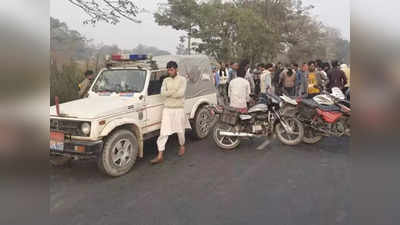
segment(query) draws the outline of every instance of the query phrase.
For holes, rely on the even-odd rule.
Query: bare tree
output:
[[[136,23],[142,22],[136,18],[140,10],[131,0],[87,0],[89,1],[81,0],[66,0],[74,5],[82,9],[82,10],[90,17],[82,22],[85,24],[94,24],[100,21],[103,21],[114,25],[118,23],[123,19],[126,19]]]

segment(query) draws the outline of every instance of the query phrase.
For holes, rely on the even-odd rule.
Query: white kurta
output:
[[[228,95],[230,98],[230,107],[232,107],[240,109],[247,108],[247,103],[250,99],[251,90],[249,82],[246,79],[239,77],[232,80],[229,85],[228,91]]]
[[[184,133],[186,128],[187,129],[191,129],[191,127],[188,119],[185,114],[185,112],[183,108],[164,108],[163,110],[162,117],[162,121],[161,125],[160,136],[168,136],[175,133]]]

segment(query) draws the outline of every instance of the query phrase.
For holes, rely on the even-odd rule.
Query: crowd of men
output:
[[[221,63],[213,69],[215,84],[219,92],[225,103],[230,102],[231,107],[238,106],[235,108],[243,108],[243,103],[237,103],[237,98],[235,98],[235,93],[240,92],[241,96],[249,94],[253,94],[253,96],[261,96],[267,93],[278,95],[284,94],[293,97],[300,97],[310,98],[323,92],[330,92],[333,87],[338,87],[345,93],[349,94],[350,88],[350,68],[345,64],[340,65],[338,61],[334,60],[330,63],[319,60],[313,61],[299,65],[295,63],[284,65],[281,63],[274,64],[270,63],[265,64],[261,63],[254,68],[251,68],[248,60],[244,60],[240,63],[225,64]],[[236,78],[242,78],[237,81],[233,82]]]

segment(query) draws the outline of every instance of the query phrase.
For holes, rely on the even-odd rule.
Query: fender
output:
[[[143,159],[143,134],[141,129],[139,125],[136,124],[137,120],[126,118],[119,118],[113,120],[106,124],[106,125],[101,132],[99,136],[101,137],[105,137],[109,135],[112,131],[119,127],[123,126],[127,126],[136,136],[138,142],[139,150],[139,157]]]
[[[195,116],[196,112],[200,105],[210,105],[211,103],[210,99],[202,98],[200,99],[193,105],[190,115],[190,119],[193,119]]]

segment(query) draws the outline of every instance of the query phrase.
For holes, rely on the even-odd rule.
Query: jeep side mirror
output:
[[[139,100],[143,100],[144,98],[143,94],[142,96],[141,94],[139,97]]]

